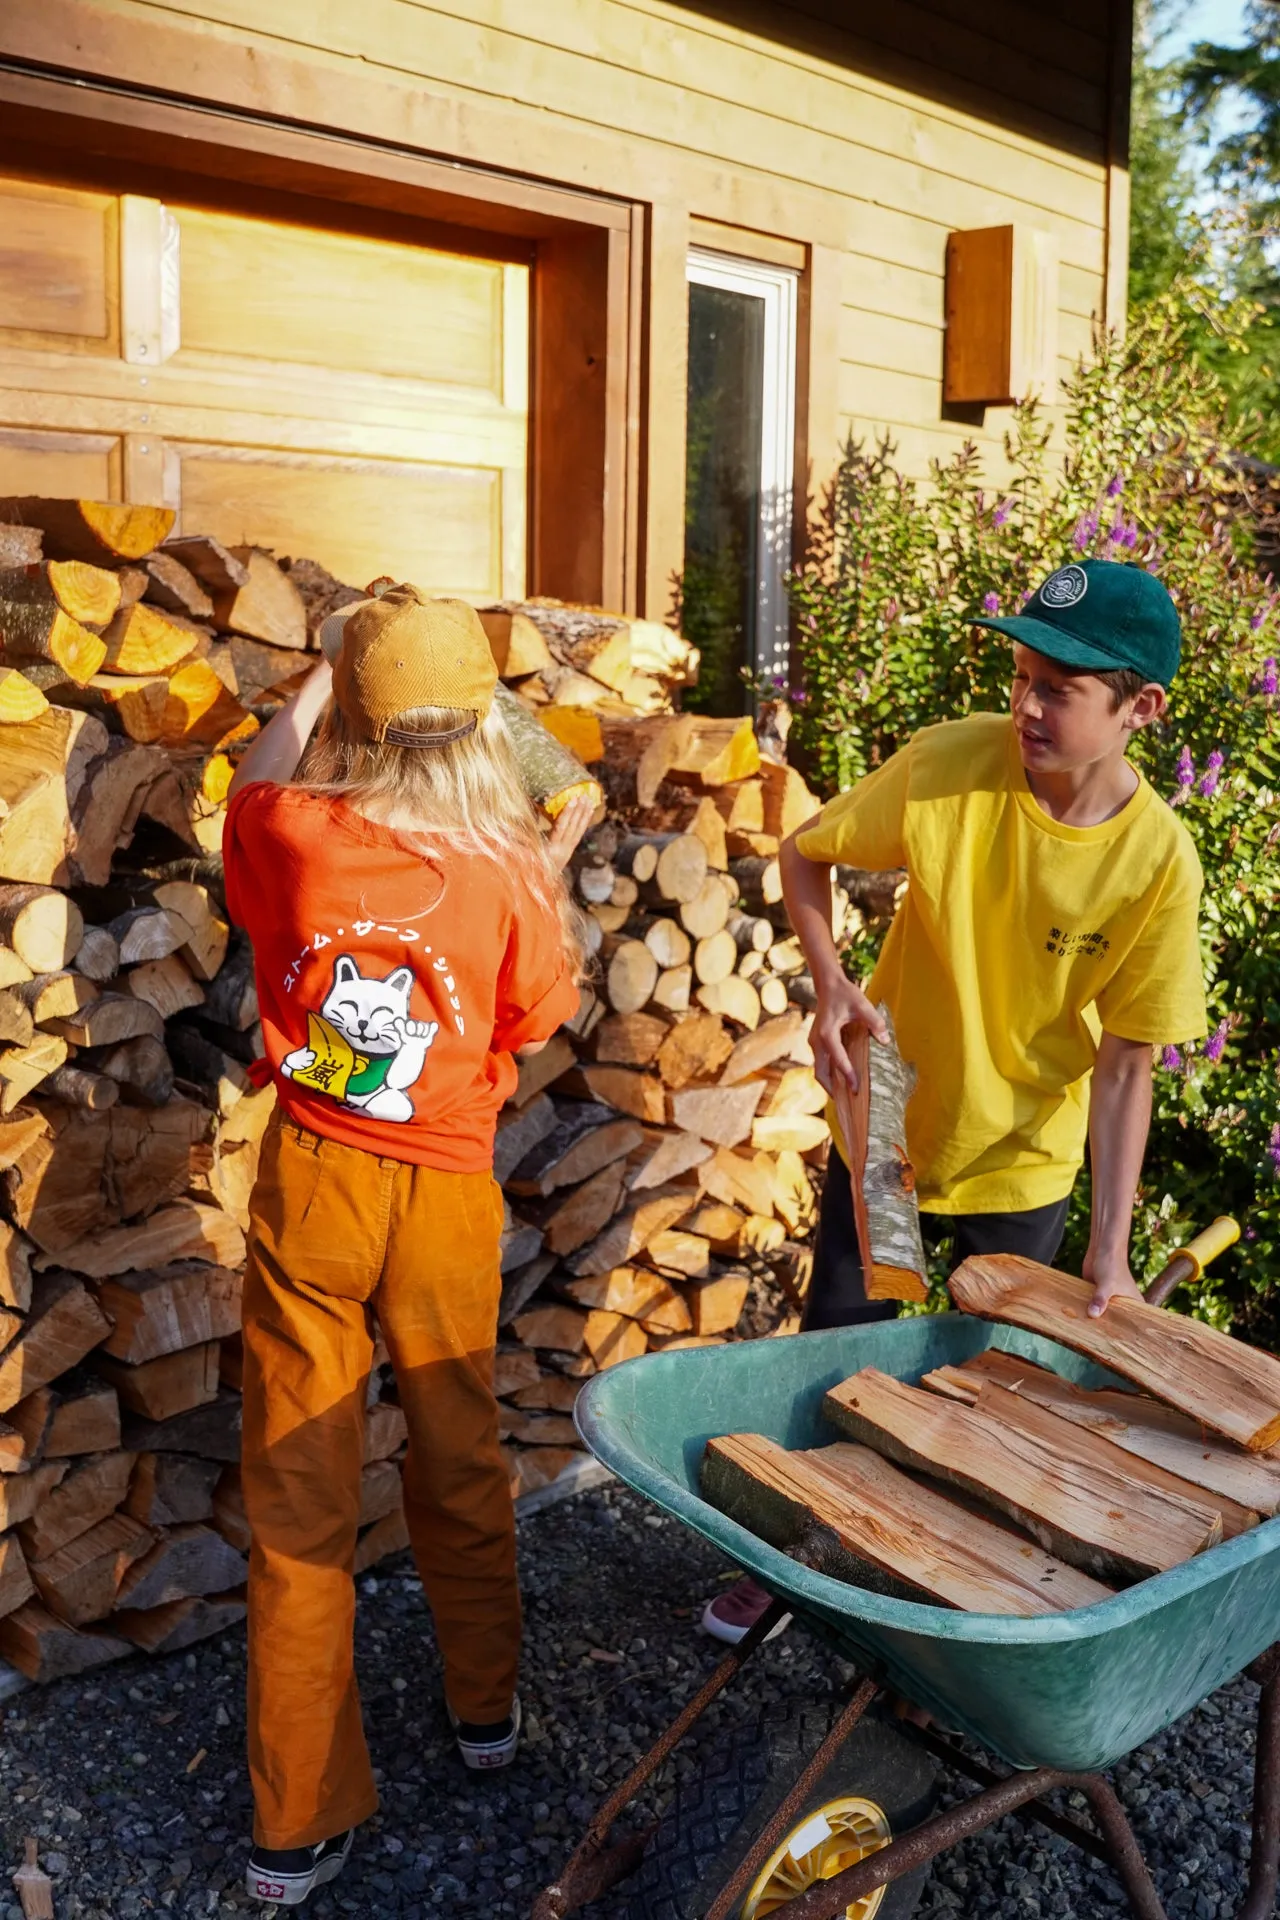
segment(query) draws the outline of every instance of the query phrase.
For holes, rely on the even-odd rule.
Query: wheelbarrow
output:
[[[792,1449],[822,1446],[837,1437],[821,1413],[824,1393],[866,1365],[908,1381],[996,1346],[1089,1387],[1129,1385],[1047,1338],[949,1313],[747,1343],[650,1355],[595,1376],[580,1395],[575,1418],[586,1444],[618,1477],[720,1549],[775,1596],[770,1610],[721,1664],[599,1812],[559,1878],[535,1902],[532,1920],[560,1920],[617,1887],[607,1912],[633,1920],[838,1920],[905,1920],[935,1856],[1019,1808],[1117,1871],[1137,1920],[1168,1920],[1118,1795],[1103,1772],[1245,1670],[1260,1683],[1250,1879],[1236,1920],[1271,1920],[1280,1851],[1280,1517],[1086,1609],[1031,1618],[973,1614],[887,1597],[815,1572],[735,1523],[699,1495],[705,1441],[730,1432],[757,1431]],[[785,1725],[763,1754],[746,1729],[717,1755],[713,1782],[677,1793],[674,1813],[656,1827],[609,1845],[613,1824],[691,1726],[789,1612],[799,1616],[859,1671],[843,1705],[811,1708],[817,1743]],[[981,1790],[948,1812],[932,1812],[937,1761],[975,1781]],[[926,1710],[935,1727],[907,1728],[885,1711],[887,1689]],[[1058,1787],[1086,1796],[1094,1827],[1045,1802]],[[1191,1269],[1184,1254],[1148,1290],[1157,1305]],[[1010,1769],[990,1769],[937,1727],[957,1730]]]

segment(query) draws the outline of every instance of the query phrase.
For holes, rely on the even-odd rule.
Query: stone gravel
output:
[[[714,1550],[619,1487],[590,1491],[520,1522],[527,1630],[523,1683],[527,1737],[517,1766],[496,1778],[466,1774],[456,1759],[444,1720],[439,1661],[428,1616],[407,1555],[359,1581],[357,1658],[383,1810],[360,1831],[346,1874],[305,1908],[317,1920],[349,1915],[425,1920],[430,1916],[526,1916],[597,1805],[716,1662],[717,1648],[695,1629],[702,1600],[733,1572]],[[243,1762],[244,1633],[154,1662],[133,1659],[10,1700],[0,1730],[0,1817],[4,1859],[18,1864],[23,1834],[36,1833],[61,1920],[125,1920],[160,1911],[188,1917],[262,1911],[240,1889],[249,1843],[250,1800]],[[1168,1913],[1180,1920],[1230,1920],[1244,1891],[1257,1688],[1239,1680],[1115,1771]],[[1128,1912],[1114,1876],[1037,1826],[1011,1819],[938,1863],[917,1910],[921,1920],[1035,1920],[1036,1915],[1098,1920]],[[696,1767],[699,1747],[751,1706],[838,1689],[852,1673],[799,1626],[757,1654],[745,1686],[721,1699],[655,1785],[649,1807],[660,1809],[681,1769]],[[593,1912],[593,1920],[622,1920],[627,1905],[621,1888]],[[6,1876],[0,1884],[0,1920],[22,1920]]]

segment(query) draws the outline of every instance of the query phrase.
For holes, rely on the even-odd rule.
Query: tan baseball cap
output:
[[[321,648],[334,666],[333,696],[342,713],[370,740],[408,746],[439,746],[474,730],[490,711],[498,676],[486,633],[474,609],[462,600],[430,597],[411,584],[401,584],[328,616],[320,631]],[[476,716],[467,726],[445,733],[415,733],[393,725],[398,715],[420,707],[457,708]]]

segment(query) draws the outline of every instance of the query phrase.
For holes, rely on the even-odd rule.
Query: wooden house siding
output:
[[[638,553],[628,597],[656,612],[681,558],[682,524],[684,259],[694,220],[752,232],[800,243],[809,259],[801,388],[803,454],[811,487],[827,476],[844,435],[889,432],[914,470],[972,438],[998,478],[1008,410],[948,411],[942,401],[943,268],[948,232],[1019,221],[1054,235],[1060,260],[1059,365],[1064,372],[1087,347],[1097,320],[1122,321],[1125,200],[1123,129],[1130,23],[1128,0],[1075,0],[1069,23],[1033,0],[802,0],[680,6],[658,0],[408,0],[12,0],[0,14],[0,53],[387,142],[642,207],[644,264],[628,267],[643,304],[644,381],[625,403],[644,455],[629,454],[628,536]]]

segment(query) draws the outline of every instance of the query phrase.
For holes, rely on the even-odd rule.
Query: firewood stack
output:
[[[0,502],[0,1658],[34,1679],[52,1679],[134,1651],[169,1652],[240,1618],[248,1541],[239,1486],[240,1303],[247,1204],[275,1094],[248,1074],[262,1050],[250,950],[226,922],[219,853],[227,790],[238,754],[311,667],[322,621],[361,594],[315,564],[172,531],[167,509],[26,499]],[[504,681],[602,783],[609,807],[575,859],[574,880],[600,970],[573,1024],[527,1062],[500,1127],[496,1163],[509,1200],[498,1378],[514,1490],[547,1486],[578,1458],[569,1410],[584,1376],[644,1350],[774,1332],[796,1325],[826,1130],[806,1039],[813,992],[781,908],[777,844],[815,805],[796,773],[763,754],[751,726],[672,713],[672,694],[696,675],[696,653],[664,627],[547,601],[481,611]],[[370,1380],[359,1569],[405,1544],[399,1473],[406,1432],[383,1351]],[[884,912],[893,884],[859,897],[864,912]]]

